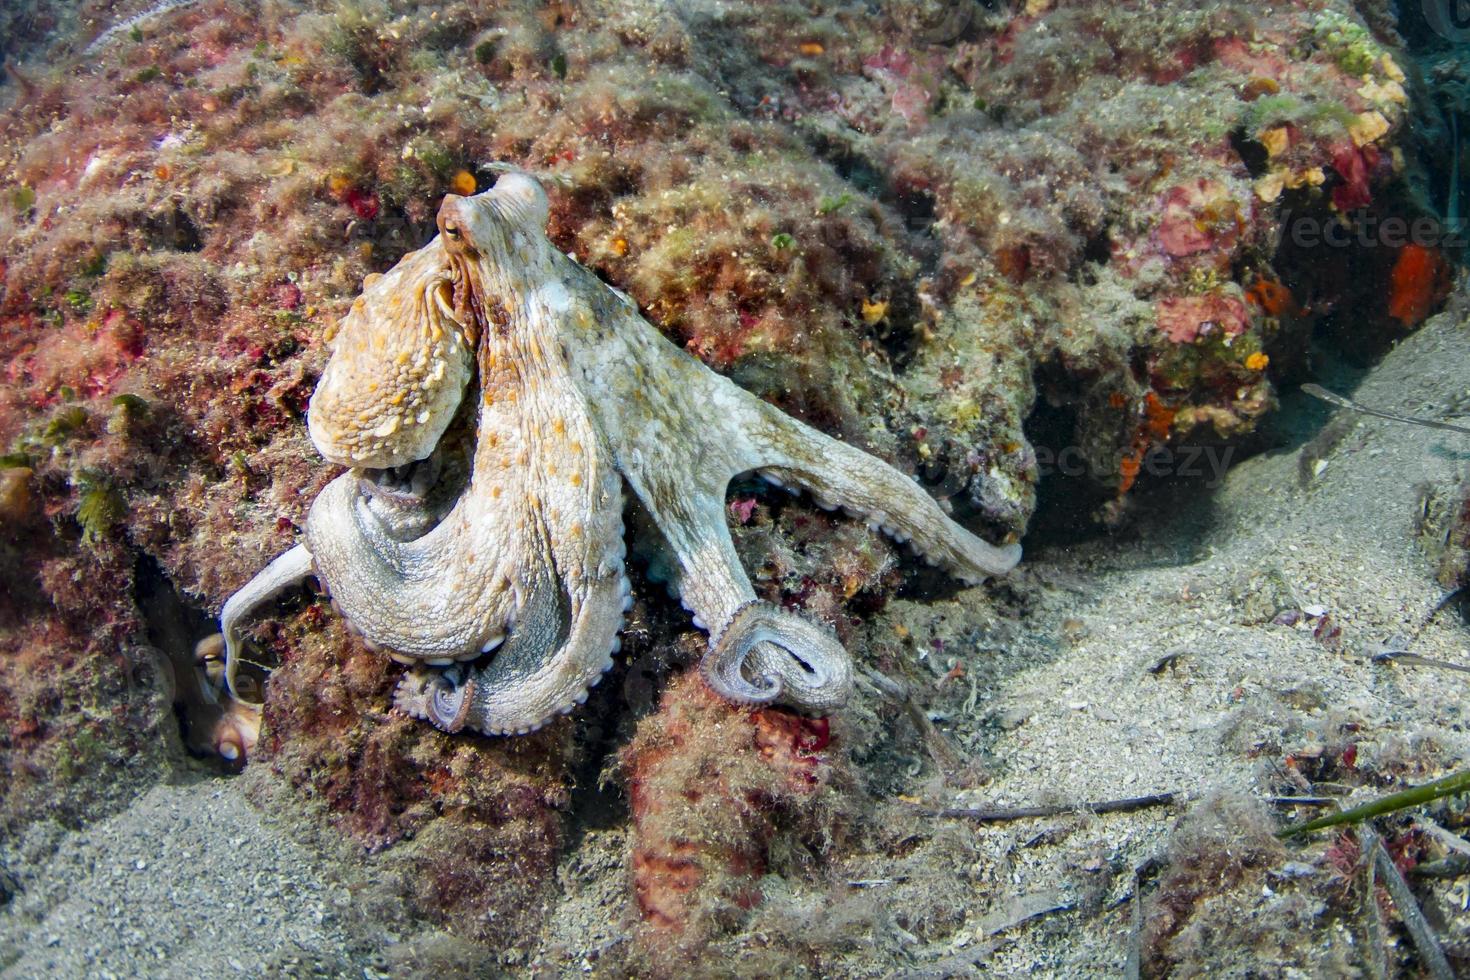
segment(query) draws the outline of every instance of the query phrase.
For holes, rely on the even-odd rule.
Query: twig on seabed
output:
[[[1374,663],[1395,663],[1418,666],[1427,666],[1463,672],[1470,673],[1470,667],[1406,652],[1396,651],[1385,651],[1373,655],[1370,660]]]
[[[1011,897],[1002,901],[1000,909],[984,917],[974,929],[975,945],[959,953],[946,957],[915,970],[889,975],[898,980],[944,980],[953,976],[982,975],[978,964],[993,953],[999,943],[993,937],[1037,918],[1056,912],[1076,909],[1076,900],[1066,898],[1058,891],[1050,889]]]
[[[1347,409],[1363,414],[1408,424],[1461,433],[1470,434],[1470,428],[1432,419],[1397,414],[1373,408],[1327,390],[1316,384],[1303,384],[1300,389],[1305,393],[1338,407]]]
[[[1381,838],[1371,827],[1363,826],[1359,833],[1363,848],[1365,861],[1371,861],[1378,877],[1386,887],[1403,922],[1413,940],[1422,962],[1434,980],[1453,980],[1454,974],[1443,951],[1423,915],[1407,882],[1384,847]]]
[[[939,960],[925,967],[901,972],[894,972],[885,976],[885,980],[947,980],[952,977],[961,976],[981,975],[978,968],[979,962],[989,957],[997,947],[992,943],[982,943],[960,953]]]
[[[1427,817],[1421,817],[1417,822],[1421,829],[1447,849],[1463,857],[1470,858],[1470,842],[1447,830],[1432,819]]]
[[[1134,870],[1129,934],[1125,970],[1125,980],[1139,980],[1141,973],[1142,951],[1143,911],[1142,881],[1145,865],[1138,865]]]
[[[1470,875],[1470,856],[1458,854],[1453,854],[1439,860],[1418,864],[1410,869],[1409,874],[1416,878],[1456,879],[1463,876]]]
[[[1089,812],[1097,814],[1134,811],[1147,808],[1172,804],[1175,800],[1175,794],[1171,792],[1138,797],[1098,802],[1090,802],[1042,806],[999,808],[921,808],[926,815],[953,818],[962,818],[983,822],[1000,822],[1021,819],[1056,816],[1076,812]]]
[[[1446,593],[1439,599],[1420,625],[1419,630],[1428,625],[1442,610],[1464,597],[1465,587],[1461,586]]]
[[[1371,980],[1386,980],[1388,973],[1387,951],[1384,940],[1384,927],[1376,892],[1377,876],[1376,853],[1378,845],[1378,837],[1371,827],[1365,825],[1360,832],[1361,852],[1360,856],[1363,885],[1363,913],[1367,935],[1366,965]]]

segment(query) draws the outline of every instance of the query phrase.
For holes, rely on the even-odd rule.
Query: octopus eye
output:
[[[461,238],[461,233],[457,225],[450,222],[446,222],[443,229],[445,234],[451,239],[458,240]]]

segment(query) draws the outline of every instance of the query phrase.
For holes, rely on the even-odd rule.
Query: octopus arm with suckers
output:
[[[631,591],[624,571],[623,482],[631,487],[655,523],[671,562],[670,585],[712,640],[700,668],[713,690],[730,700],[826,713],[841,707],[851,691],[851,658],[827,628],[758,600],[732,544],[723,509],[727,484],[735,475],[756,470],[773,482],[811,490],[820,506],[852,511],[968,582],[1006,573],[1019,561],[1019,546],[993,547],[956,524],[914,481],[874,457],[806,426],[715,373],[662,336],[627,298],[555,248],[544,233],[549,205],[540,184],[526,174],[508,173],[482,195],[445,197],[438,216],[439,235],[384,276],[371,279],[332,340],[334,351],[311,402],[308,428],[323,457],[350,468],[321,492],[308,513],[304,539],[227,602],[221,619],[232,679],[245,617],[271,596],[313,572],[347,621],[369,644],[413,665],[395,693],[395,706],[452,732],[527,733],[581,702],[612,661]]]

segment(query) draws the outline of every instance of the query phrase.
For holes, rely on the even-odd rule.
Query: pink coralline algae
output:
[[[1159,330],[1170,340],[1178,344],[1192,343],[1202,336],[1208,336],[1218,332],[1229,338],[1243,334],[1249,325],[1248,314],[1244,303],[1237,297],[1215,293],[1198,296],[1172,296],[1161,299],[1156,308]]]
[[[271,298],[279,309],[292,312],[301,306],[303,299],[302,291],[294,283],[284,282],[274,287],[271,292]]]
[[[752,497],[733,500],[729,503],[729,512],[741,525],[749,523],[757,507],[758,500]]]
[[[1236,244],[1242,222],[1241,209],[1224,184],[1203,177],[1174,187],[1163,194],[1162,213],[1157,233],[1160,248],[1170,257],[1183,257],[1214,250],[1229,252]]]
[[[909,52],[886,45],[876,54],[863,61],[864,74],[883,83],[888,92],[892,111],[904,120],[910,129],[920,128],[925,122],[928,109],[935,96],[923,82],[923,72]]]

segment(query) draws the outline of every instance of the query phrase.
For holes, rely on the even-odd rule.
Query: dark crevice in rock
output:
[[[1246,167],[1252,178],[1259,178],[1268,171],[1269,154],[1265,146],[1252,134],[1243,127],[1239,127],[1230,133],[1231,146]]]
[[[234,769],[214,753],[210,730],[222,711],[196,664],[195,651],[197,642],[218,631],[214,620],[183,597],[173,585],[158,562],[148,554],[139,554],[135,564],[135,600],[144,619],[148,644],[159,653],[159,667],[168,673],[169,689],[178,723],[179,746],[195,756],[218,763],[220,773]]]
[[[1087,239],[1080,257],[1081,268],[1080,277],[1084,282],[1096,282],[1095,268],[1108,265],[1112,259],[1112,239],[1108,228],[1104,227]]]
[[[1066,546],[1105,536],[1127,541],[1150,527],[1191,520],[1191,512],[1198,511],[1201,526],[1209,524],[1210,500],[1230,467],[1267,446],[1257,434],[1233,441],[1220,438],[1209,427],[1198,427],[1187,435],[1160,443],[1153,439],[1137,459],[1139,468],[1127,492],[1120,494],[1121,449],[1108,452],[1107,445],[1130,446],[1131,434],[1140,424],[1131,405],[1117,408],[1117,434],[1095,424],[1102,410],[1084,394],[1096,386],[1096,379],[1076,376],[1058,363],[1043,364],[1036,373],[1038,398],[1023,428],[1037,455],[1040,471],[1036,506],[1024,541],[1029,551]]]
[[[882,199],[890,194],[890,185],[881,168],[866,157],[851,148],[819,136],[808,142],[813,150],[832,165],[837,173],[857,190],[871,197]]]
[[[1379,231],[1385,218],[1402,214],[1388,208],[1355,213],[1350,227],[1320,198],[1301,191],[1284,210],[1280,243],[1270,264],[1292,295],[1291,307],[1280,311],[1283,330],[1289,335],[1307,329],[1319,343],[1335,348],[1350,360],[1364,366],[1378,361],[1409,328],[1389,316],[1391,274],[1399,251],[1384,241]],[[1304,350],[1304,343],[1277,343],[1269,348],[1276,378],[1300,375],[1308,365],[1282,358],[1287,352]]]
[[[1023,427],[1027,440],[1038,453],[1038,459],[1050,458],[1054,464],[1043,468],[1037,487],[1036,508],[1029,523],[1025,543],[1028,548],[1070,542],[1099,536],[1106,531],[1096,519],[1097,512],[1113,495],[1081,465],[1077,442],[1080,409],[1078,405],[1061,400],[1051,401],[1043,394],[1039,394]],[[1067,389],[1066,380],[1051,377],[1058,369],[1043,368],[1038,374],[1038,393],[1060,384]]]
[[[616,664],[589,693],[588,701],[576,710],[578,757],[571,774],[567,850],[574,850],[580,837],[587,832],[620,826],[627,819],[627,799],[620,785],[606,778],[618,752],[627,741],[628,734],[620,724],[624,708],[624,683],[630,669],[622,658],[616,658]],[[625,650],[637,640],[626,631],[622,635]],[[630,571],[635,593],[647,584],[637,580]]]
[[[170,209],[159,210],[149,215],[145,222],[145,234],[152,247],[181,252],[199,252],[202,248],[202,241],[199,229],[193,220],[182,208],[176,206]]]
[[[896,193],[886,202],[896,209],[903,218],[907,227],[912,233],[923,236],[928,236],[936,220],[936,200],[931,192],[919,190],[911,190],[906,192]]]

